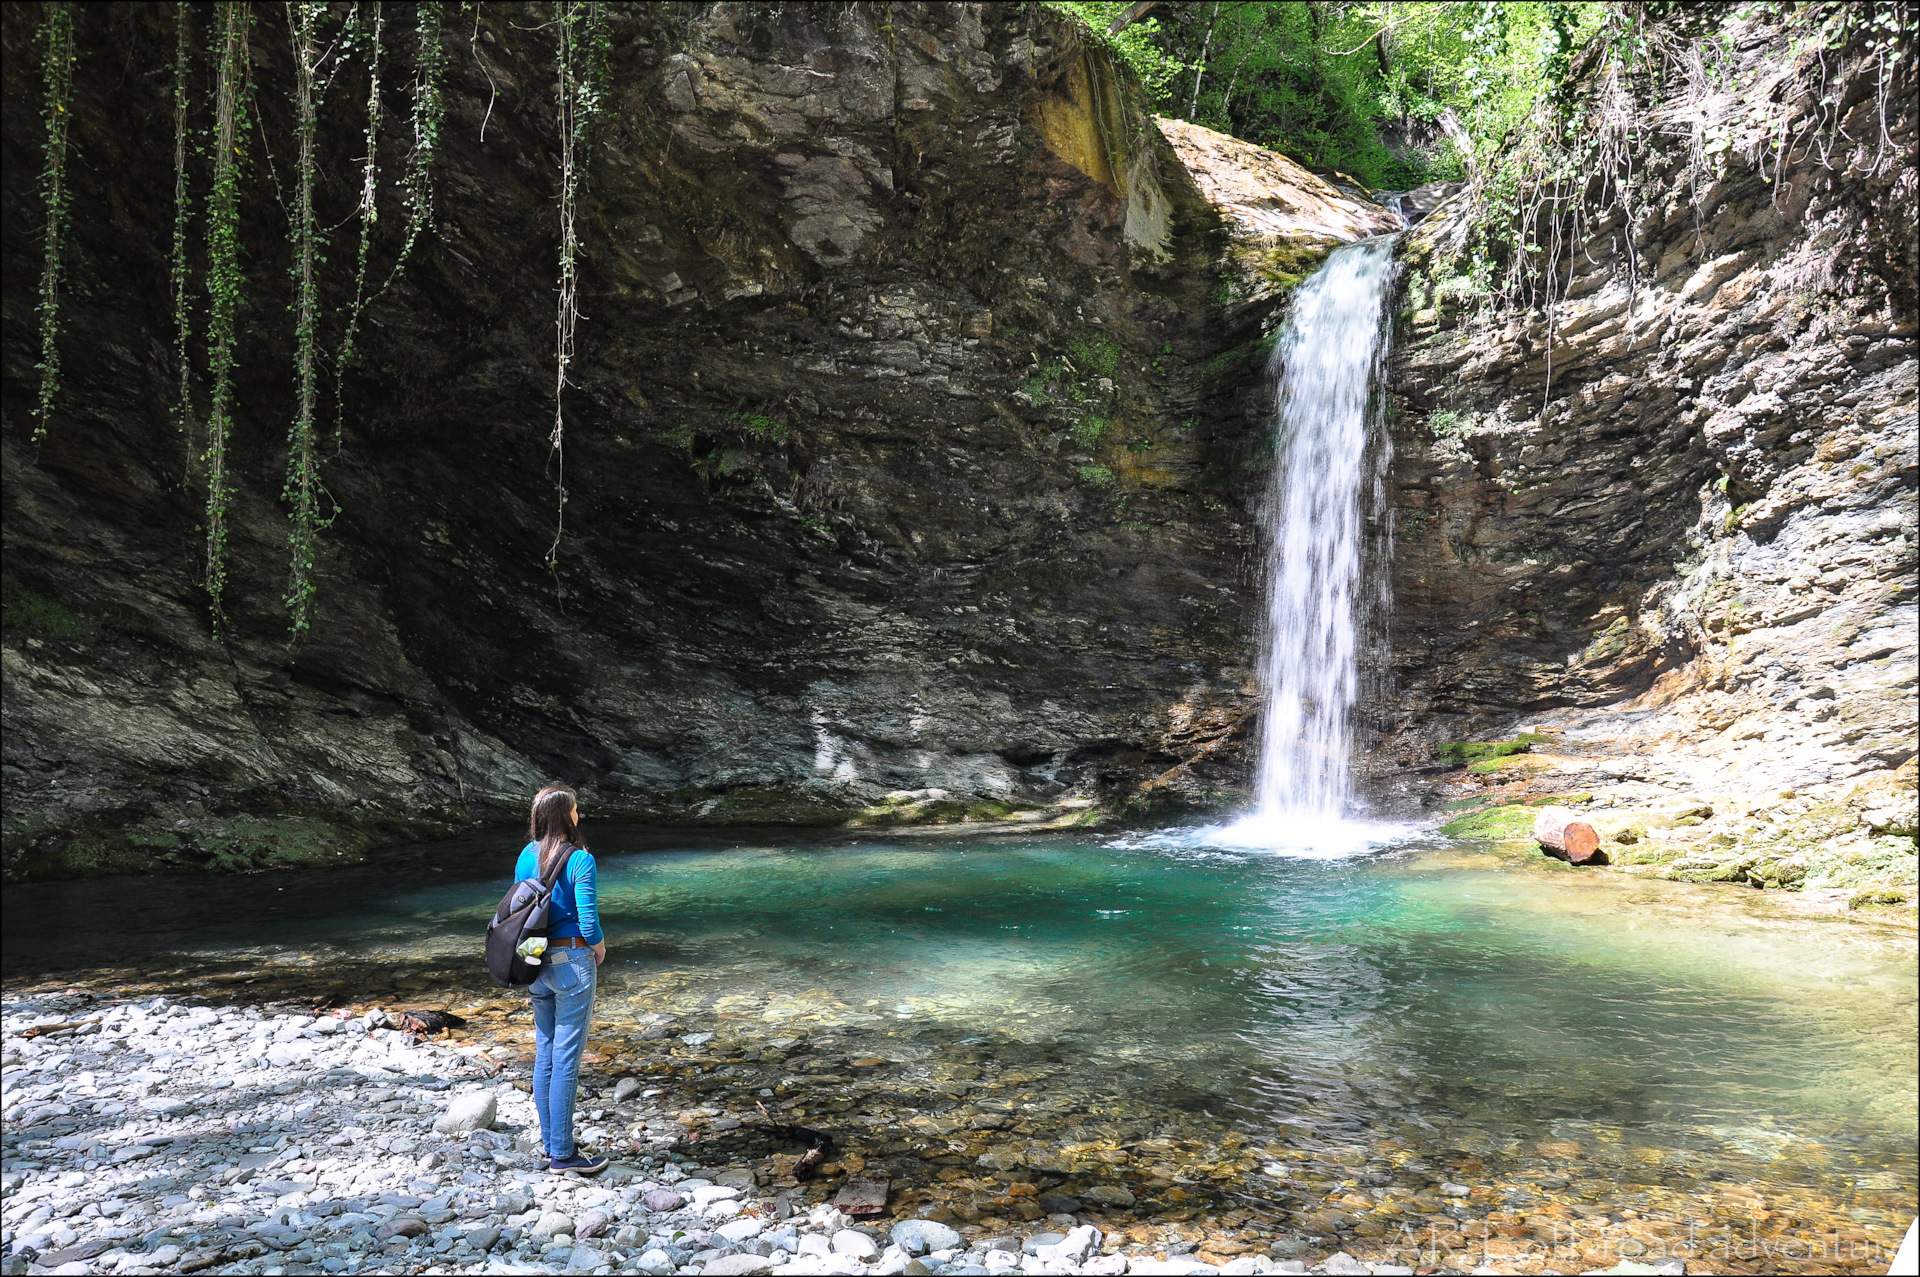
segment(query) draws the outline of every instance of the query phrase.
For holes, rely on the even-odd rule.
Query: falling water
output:
[[[1363,501],[1376,504],[1386,458],[1384,433],[1370,442],[1372,389],[1386,350],[1381,308],[1392,273],[1391,239],[1380,238],[1340,248],[1296,292],[1291,318],[1271,360],[1270,373],[1278,379],[1278,438],[1281,454],[1263,514],[1268,537],[1267,606],[1261,681],[1269,699],[1262,723],[1256,812],[1248,823],[1274,830],[1301,819],[1319,825],[1345,817],[1352,801],[1350,716],[1358,693],[1362,598]]]

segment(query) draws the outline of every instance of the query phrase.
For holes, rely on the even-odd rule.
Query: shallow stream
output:
[[[1679,1230],[1826,1241],[1898,1239],[1916,1196],[1916,960],[1910,936],[1835,921],[1768,918],[1747,903],[1758,893],[1549,868],[1414,836],[1364,854],[1320,858],[1217,849],[1189,832],[1169,836],[833,839],[591,829],[610,948],[594,1048],[601,1070],[657,1076],[695,1134],[765,1104],[871,1151],[969,1166],[996,1148],[1081,1191],[1100,1181],[1127,1188],[1144,1220],[1229,1217],[1274,1234],[1411,1245],[1412,1233],[1479,1228],[1483,1244],[1538,1245],[1546,1224],[1635,1235],[1643,1250]],[[6,982],[137,980],[220,995],[392,1000],[465,1008],[509,1060],[527,1032],[479,967],[479,941],[519,842],[505,832],[388,855],[377,868],[223,878],[117,880],[10,887],[4,896]],[[957,1218],[993,1221],[996,1205],[954,1174],[925,1195]]]

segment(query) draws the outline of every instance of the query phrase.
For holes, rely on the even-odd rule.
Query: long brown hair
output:
[[[532,800],[528,840],[538,844],[537,859],[539,870],[543,875],[552,868],[553,858],[579,846],[579,831],[574,816],[577,798],[573,790],[561,784],[551,784],[541,789]]]

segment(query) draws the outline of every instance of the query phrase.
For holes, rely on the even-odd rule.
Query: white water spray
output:
[[[1315,839],[1343,821],[1353,804],[1350,716],[1359,691],[1363,548],[1363,502],[1377,501],[1387,454],[1384,434],[1370,442],[1372,391],[1386,351],[1381,307],[1393,270],[1390,238],[1341,247],[1295,293],[1293,312],[1269,368],[1278,381],[1278,460],[1263,517],[1269,545],[1262,680],[1269,701],[1262,719],[1256,812],[1228,831],[1240,843],[1277,845]]]

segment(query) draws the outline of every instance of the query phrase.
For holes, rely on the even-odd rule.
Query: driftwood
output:
[[[805,1182],[824,1161],[833,1144],[833,1138],[826,1133],[774,1120],[763,1104],[756,1104],[766,1121],[765,1130],[775,1138],[807,1146],[807,1150],[797,1161],[792,1171],[792,1179]]]
[[[448,1011],[433,1009],[420,1009],[398,1012],[395,1020],[396,1026],[410,1033],[418,1035],[432,1034],[465,1027],[467,1022],[464,1018]]]
[[[1574,813],[1565,808],[1547,807],[1538,812],[1532,834],[1546,853],[1574,864],[1609,864],[1607,854],[1600,849],[1600,839],[1592,825],[1576,818]]]
[[[31,1027],[23,1031],[20,1036],[30,1038],[74,1030],[99,1023],[98,1019],[81,1021],[67,1022]]]

